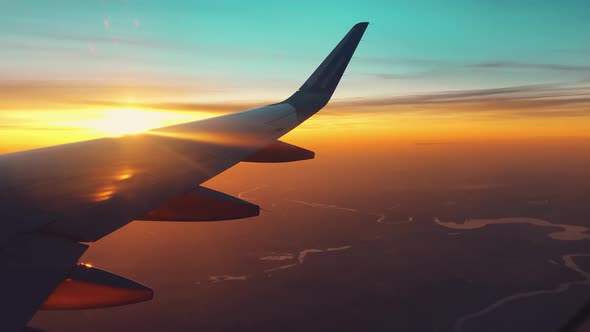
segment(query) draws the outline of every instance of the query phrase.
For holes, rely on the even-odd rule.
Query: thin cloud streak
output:
[[[116,108],[131,108],[148,109],[168,111],[168,110],[192,112],[225,113],[240,111],[262,106],[266,104],[270,104],[270,102],[228,102],[224,103],[216,102],[167,102],[145,103],[128,103],[111,100],[79,100],[80,104],[96,106],[100,106]]]
[[[542,85],[519,86],[503,88],[439,92],[430,94],[364,99],[335,100],[329,109],[329,113],[340,115],[345,114],[350,114],[350,108],[367,113],[375,112],[426,113],[445,115],[488,112],[499,116],[530,117],[557,117],[590,116],[590,87],[571,87],[546,84]]]
[[[507,61],[493,61],[491,62],[484,62],[472,65],[466,66],[469,68],[501,69],[530,69],[539,70],[562,71],[571,71],[575,72],[584,71],[590,71],[590,66],[575,65],[565,64],[543,63],[527,63]]]
[[[533,72],[558,72],[566,75],[590,73],[590,66],[564,63],[530,63],[506,60],[485,61],[476,63],[464,63],[448,61],[429,60],[419,59],[373,58],[358,59],[366,64],[388,64],[399,67],[405,67],[409,66],[413,68],[413,72],[400,74],[394,72],[366,73],[367,75],[382,79],[390,80],[431,78],[435,76],[448,75],[456,75],[457,71],[500,71],[513,70]]]
[[[179,96],[196,96],[209,93],[212,89],[197,85],[191,82],[190,86],[179,84],[145,84],[131,81],[114,82],[98,80],[94,82],[71,80],[44,81],[38,80],[0,80],[0,110],[30,109],[38,105],[44,105],[46,109],[51,105],[58,105],[76,107],[83,105],[91,106],[95,105],[99,106],[123,104],[130,104],[137,105],[133,101],[143,102],[161,100],[163,96],[169,98],[179,98]]]
[[[365,113],[417,113],[448,116],[457,115],[462,115],[466,113],[479,114],[488,113],[488,115],[503,117],[536,117],[547,118],[570,117],[581,117],[590,116],[590,87],[562,87],[548,84],[542,85],[519,86],[503,88],[441,92],[421,95],[345,100],[334,100],[320,113],[336,115],[347,115],[360,112]],[[154,109],[184,111],[203,111],[224,113],[252,108],[271,103],[267,101],[253,101],[249,102],[215,103],[181,102],[147,103],[140,105],[146,108]],[[110,101],[102,101],[107,105]]]
[[[270,59],[274,60],[278,58],[288,60],[292,62],[315,63],[320,60],[316,57],[299,55],[294,55],[290,53],[276,50],[262,51],[256,51],[249,49],[236,48],[230,44],[213,48],[205,48],[198,44],[197,40],[191,43],[183,42],[177,42],[153,38],[149,39],[143,37],[139,37],[135,34],[131,33],[121,33],[105,35],[66,33],[61,32],[57,33],[35,30],[30,30],[24,29],[17,32],[12,33],[25,39],[34,38],[46,43],[56,41],[70,42],[77,44],[86,45],[89,43],[107,45],[113,45],[131,48],[158,50],[169,52],[174,51],[195,56],[238,58],[242,60],[247,59],[254,59],[259,60]],[[138,20],[138,26],[134,30],[140,27]]]
[[[357,113],[408,113],[441,116],[463,115],[468,114],[519,118],[542,117],[549,118],[590,116],[590,86],[579,85],[540,84],[489,89],[446,91],[417,95],[351,99],[334,99],[321,114],[346,115]],[[276,102],[277,100],[260,100],[219,102],[203,99],[199,101],[198,90],[204,98],[208,90],[191,87],[159,85],[157,84],[146,86],[131,84],[84,83],[75,81],[18,81],[0,80],[0,97],[4,101],[0,106],[0,110],[29,109],[38,108],[40,100],[46,108],[55,105],[74,109],[87,108],[127,108],[195,112],[226,113],[249,109]],[[131,91],[134,98],[129,100],[122,91]]]

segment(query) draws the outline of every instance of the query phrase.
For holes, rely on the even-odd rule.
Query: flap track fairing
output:
[[[289,162],[313,159],[315,156],[315,152],[280,141],[277,141],[265,147],[242,161],[246,162],[269,163],[276,163]]]
[[[237,219],[259,216],[260,210],[259,206],[240,199],[214,190],[200,186],[172,200],[165,203],[156,209],[137,219],[139,220],[152,221],[173,221],[188,222],[217,221]]]

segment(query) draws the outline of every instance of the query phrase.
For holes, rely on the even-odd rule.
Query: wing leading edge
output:
[[[296,127],[327,104],[340,80],[368,24],[360,23],[354,26],[297,92],[283,102],[219,117],[162,128],[136,135],[100,139],[8,154],[0,155],[0,208],[3,214],[0,248],[6,254],[0,255],[1,279],[5,286],[8,282],[15,285],[14,290],[28,288],[29,292],[7,291],[3,300],[6,304],[21,303],[13,309],[24,314],[1,315],[0,326],[23,326],[34,312],[71,270],[87,246],[79,243],[95,241],[181,195],[195,189],[202,183],[227,169],[276,143],[277,139]],[[58,269],[43,262],[50,251]],[[20,254],[28,257],[23,264],[13,264]],[[28,266],[35,271],[35,277],[24,277]],[[32,299],[24,301],[20,298],[23,294]],[[47,247],[56,249],[45,252]]]

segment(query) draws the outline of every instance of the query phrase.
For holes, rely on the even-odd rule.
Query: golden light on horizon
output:
[[[199,120],[217,115],[217,113],[204,110],[191,112],[174,110],[158,110],[134,108],[118,108],[51,109],[35,109],[5,113],[0,116],[4,126],[0,128],[0,135],[5,135],[11,140],[0,140],[0,153],[6,153],[105,137],[117,137],[128,134],[134,134],[149,130],[187,122]]]
[[[135,109],[109,109],[107,110],[99,110],[93,117],[83,120],[68,122],[69,125],[85,128],[94,132],[107,136],[119,136],[129,134],[134,134],[161,127],[188,121],[195,118],[188,113],[164,112]]]
[[[343,148],[354,145],[386,146],[400,142],[429,141],[500,141],[504,140],[570,137],[590,138],[587,128],[590,121],[589,116],[565,117],[515,117],[503,115],[496,112],[484,112],[474,105],[468,111],[464,109],[458,113],[453,113],[453,105],[442,107],[426,107],[419,112],[414,112],[403,106],[377,110],[360,107],[349,108],[333,107],[321,112],[287,135],[284,140],[294,143],[319,142]],[[157,130],[163,127],[212,117],[222,114],[217,110],[206,110],[192,111],[169,109],[144,109],[130,106],[125,108],[111,107],[95,108],[88,106],[81,108],[47,109],[32,109],[25,112],[6,112],[2,118],[4,126],[0,130],[0,134],[10,138],[0,142],[0,153],[12,152],[104,137],[115,137],[152,130],[151,134],[169,136],[197,141],[212,141],[238,145],[251,143],[234,138],[232,134],[203,132],[188,133]]]

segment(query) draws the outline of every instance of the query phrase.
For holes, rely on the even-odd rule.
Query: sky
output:
[[[303,134],[335,140],[342,131],[364,141],[430,140],[531,138],[536,137],[587,137],[590,120],[590,21],[586,18],[590,8],[588,1],[563,1],[559,2],[474,0],[449,2],[435,1],[338,1],[254,2],[232,1],[56,1],[1,1],[0,10],[0,153],[130,132],[232,112],[284,100],[300,86],[355,22],[371,22],[329,106],[302,129]]]

